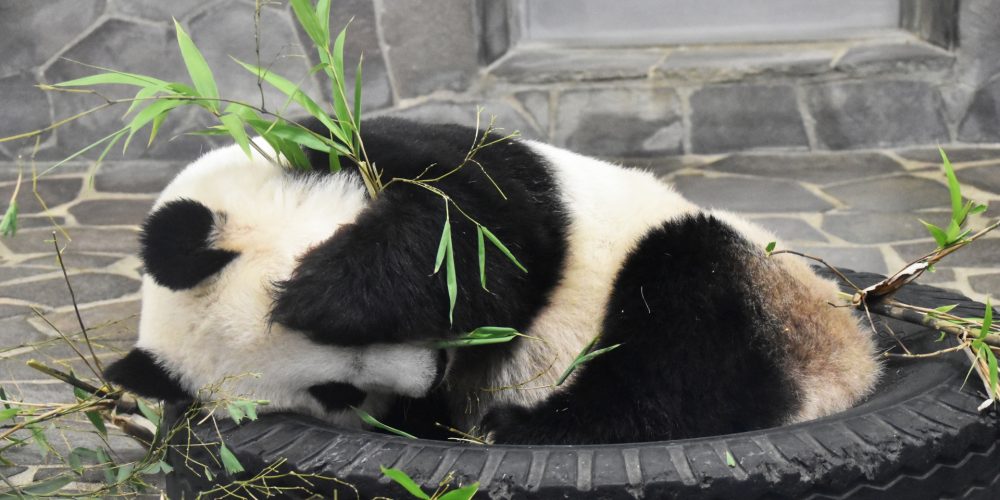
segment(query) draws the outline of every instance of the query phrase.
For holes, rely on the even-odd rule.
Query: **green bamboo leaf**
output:
[[[256,401],[242,401],[243,410],[249,420],[254,421],[258,419],[258,416],[256,411],[257,403]]]
[[[478,491],[480,483],[476,482],[469,485],[464,486],[447,492],[443,495],[439,497],[439,500],[470,500]]]
[[[0,234],[7,237],[11,237],[15,236],[18,228],[17,223],[18,222],[19,206],[17,200],[12,200],[8,206],[0,223]]]
[[[454,258],[454,250],[451,238],[449,237],[446,249],[446,276],[447,288],[449,299],[449,323],[453,323],[453,314],[457,299],[457,285],[456,268]]]
[[[362,76],[363,54],[360,54],[355,74],[354,95],[354,128],[360,135],[360,126],[362,107]]]
[[[142,105],[148,103],[157,93],[162,91],[162,88],[152,87],[147,87],[139,90],[136,94],[133,100],[123,116],[123,118],[128,116],[136,109]]]
[[[245,413],[241,407],[235,403],[227,405],[227,409],[229,413],[231,418],[234,422],[234,423],[238,424],[246,417]]]
[[[123,147],[123,152],[126,150],[132,138],[139,130],[152,121],[158,116],[171,110],[177,107],[185,105],[188,101],[165,99],[159,99],[154,101],[137,113],[128,124],[129,132],[125,143]]]
[[[162,113],[156,116],[152,121],[149,137],[147,143],[147,148],[151,146],[154,140],[157,136],[159,130],[162,124],[168,116],[168,113]]]
[[[979,335],[978,334],[977,339],[981,340],[986,338],[989,333],[992,326],[992,309],[991,302],[988,297],[985,306],[985,311]]]
[[[961,210],[962,206],[962,200],[961,196],[960,185],[954,172],[952,165],[943,149],[939,147],[939,152],[942,159],[942,165],[946,175],[949,192],[950,193],[953,216],[957,216]],[[961,223],[962,219],[955,222]]]
[[[989,384],[991,389],[993,399],[1000,399],[1000,376],[998,376],[998,364],[996,356],[988,346],[985,346],[984,352],[987,359]]]
[[[401,470],[380,466],[381,471],[384,475],[404,488],[414,497],[423,500],[430,500],[431,497],[426,494],[413,479],[409,477],[406,473]]]
[[[169,474],[170,473],[174,470],[172,466],[171,466],[166,462],[162,460],[159,463],[160,470],[165,474]]]
[[[289,141],[298,145],[319,151],[350,155],[350,151],[341,144],[333,140],[297,126],[281,121],[271,121],[259,119],[251,119],[246,121],[260,136],[269,136],[278,138],[284,141]]]
[[[208,104],[214,111],[218,111],[218,103],[219,93],[212,72],[202,54],[192,40],[175,19],[174,22],[181,54],[195,88],[201,97],[209,98]]]
[[[43,458],[45,458],[52,449],[43,429],[39,426],[35,425],[31,425],[27,427],[31,433],[34,442],[41,452]]]
[[[731,468],[735,468],[737,464],[735,458],[731,452],[732,451],[726,450],[725,455],[725,457],[726,465]]]
[[[84,413],[85,415],[101,436],[107,436],[107,429],[103,420],[99,412],[95,411],[89,411]]]
[[[510,260],[520,269],[524,272],[528,272],[528,270],[518,261],[507,247],[487,228],[485,226],[481,226],[484,234],[486,237],[495,246]]]
[[[484,290],[488,290],[486,284],[485,252],[485,244],[482,226],[477,225],[477,243],[478,261],[480,273],[480,277],[481,285]]]
[[[318,0],[316,7],[315,14],[324,40],[329,40],[330,36],[330,18],[331,0]]]
[[[776,241],[772,241],[767,244],[767,245],[765,249],[765,254],[769,256],[774,250],[776,246]]]
[[[6,408],[0,411],[0,422],[7,420],[12,419],[18,415],[19,409],[17,408]]]
[[[334,43],[331,63],[333,75],[332,89],[335,114],[345,135],[349,137],[353,135],[353,123],[350,116],[348,105],[346,101],[346,85],[343,60],[344,58],[343,49],[347,31],[346,25],[338,35]]]
[[[88,76],[63,82],[52,84],[56,87],[75,87],[99,85],[112,84],[121,84],[135,86],[145,88],[166,89],[168,86],[168,82],[144,75],[135,74],[111,70],[107,72]]]
[[[235,114],[229,114],[219,115],[219,119],[236,142],[249,159],[253,156],[250,147],[250,141],[245,129],[243,120]]]
[[[285,78],[270,71],[233,58],[234,61],[253,74],[259,76],[265,81],[286,95],[290,99],[298,104],[307,112],[318,120],[341,140],[346,144],[349,144],[349,136],[343,135],[339,128],[313,99],[301,91],[300,87]]]
[[[120,484],[123,483],[131,476],[134,469],[134,463],[127,463],[118,467],[116,475],[115,482]]]
[[[589,350],[593,347],[593,343],[591,343],[583,350],[565,370],[556,383],[557,386],[562,385],[574,371],[581,365],[601,355],[611,351],[621,346],[621,343],[604,348],[592,351]]]
[[[977,204],[970,210],[969,215],[974,215],[982,213],[986,211],[988,207],[988,204]]]
[[[432,343],[432,348],[441,349],[496,344],[509,342],[515,338],[523,335],[513,328],[501,327],[481,327],[467,334],[457,338],[438,341]]]
[[[115,464],[104,448],[97,448],[95,451],[98,463],[102,468],[104,474],[105,482],[112,485],[115,481]]]
[[[81,476],[84,471],[83,461],[97,462],[97,456],[95,451],[84,447],[77,447],[71,451],[67,458],[67,462],[73,472]]]
[[[921,219],[918,219],[925,227],[935,240],[939,247],[943,248],[948,245],[948,238],[946,232],[937,226]]]
[[[435,260],[434,270],[433,273],[435,274],[439,271],[445,257],[447,248],[451,240],[451,229],[450,220],[446,217]]]
[[[159,427],[161,423],[161,417],[159,413],[149,406],[141,399],[136,399],[138,409],[139,409],[141,414],[153,424],[154,426]]]
[[[245,470],[237,458],[224,444],[220,444],[219,453],[219,457],[226,472],[232,476]]]
[[[353,411],[356,413],[363,422],[372,427],[403,437],[411,439],[417,439],[417,437],[404,431],[392,427],[382,423],[363,410],[352,406]]]
[[[320,22],[316,15],[309,0],[291,0],[292,9],[299,23],[316,46],[320,48],[329,46],[329,37],[324,35]]]
[[[35,482],[23,487],[19,488],[20,495],[12,495],[4,494],[3,497],[12,498],[17,498],[25,496],[32,497],[46,496],[57,492],[74,480],[71,476],[67,476],[59,475],[43,481]]]

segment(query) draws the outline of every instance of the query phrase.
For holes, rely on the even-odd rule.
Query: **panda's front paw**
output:
[[[530,412],[527,408],[511,405],[506,405],[492,408],[483,418],[481,422],[482,434],[486,436],[490,443],[499,444],[512,444],[522,442],[519,430],[528,422]]]

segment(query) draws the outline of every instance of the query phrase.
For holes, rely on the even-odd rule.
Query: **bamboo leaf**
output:
[[[477,225],[477,243],[478,261],[480,273],[480,279],[481,285],[484,290],[488,290],[486,284],[485,250],[485,244],[482,226]]]
[[[147,87],[139,90],[136,94],[133,101],[131,102],[129,107],[123,116],[126,117],[141,105],[146,103],[162,90],[162,89],[155,87]]]
[[[1000,380],[1000,376],[998,376],[998,364],[996,356],[988,346],[985,346],[984,352],[987,359],[989,383],[993,399],[1000,399]]]
[[[107,436],[107,429],[103,420],[99,412],[95,411],[89,411],[84,413],[85,415],[101,436]]]
[[[226,472],[230,475],[234,475],[245,470],[237,458],[224,444],[220,444],[219,453],[219,457]]]
[[[985,204],[977,204],[970,210],[969,215],[974,215],[982,213],[986,211],[989,205]]]
[[[157,427],[159,427],[161,423],[161,416],[155,410],[150,407],[141,399],[136,399],[138,409],[142,415]]]
[[[341,140],[348,144],[349,136],[344,136],[340,129],[321,108],[318,104],[307,95],[301,91],[300,87],[285,78],[270,71],[242,61],[233,58],[233,60],[250,72],[261,77],[268,83],[283,93],[299,105],[307,112],[318,120]]]
[[[330,16],[331,0],[318,0],[315,12],[319,27],[324,40],[329,40],[330,36]]]
[[[162,460],[159,463],[160,469],[164,474],[168,474],[172,472],[174,470],[172,466],[171,466],[166,462]]]
[[[992,326],[992,309],[991,302],[989,298],[987,298],[983,320],[979,335],[978,334],[977,339],[981,340],[986,338],[989,333]]]
[[[337,153],[350,155],[350,151],[341,144],[331,139],[313,133],[298,126],[289,124],[279,120],[274,122],[260,119],[251,119],[246,121],[259,135],[276,137],[285,141],[289,141],[303,147],[333,154]]]
[[[213,99],[207,103],[213,110],[217,111],[219,94],[213,75],[204,57],[192,40],[175,19],[174,22],[181,54],[195,88],[201,97]]]
[[[19,408],[6,408],[0,411],[0,422],[7,420],[12,419],[17,416],[19,412]]]
[[[309,0],[291,0],[292,9],[299,23],[316,46],[320,48],[329,46],[329,37],[324,37],[323,30]]]
[[[451,229],[450,220],[446,218],[435,259],[434,271],[433,272],[435,275],[439,271],[445,257],[447,248],[451,240]]]
[[[142,128],[158,116],[171,110],[177,107],[184,105],[189,101],[165,99],[159,99],[154,101],[137,113],[128,124],[129,132],[125,143],[123,147],[124,152],[127,148],[133,136]]]
[[[776,241],[772,241],[767,244],[767,245],[765,249],[765,254],[769,256],[771,255],[771,254],[774,250],[776,246]]]
[[[115,481],[115,463],[103,448],[97,448],[95,452],[99,465],[101,465],[104,474],[105,482],[112,485]]]
[[[944,248],[948,243],[948,238],[945,231],[935,225],[921,219],[918,219],[926,228],[935,240],[939,247]]]
[[[131,475],[134,469],[134,463],[127,463],[118,467],[115,482],[120,484],[125,482]]]
[[[953,216],[957,216],[961,210],[962,206],[962,200],[961,196],[960,185],[954,172],[952,165],[943,149],[939,147],[939,152],[942,159],[942,166],[946,175],[949,192],[951,200],[952,210]],[[955,221],[960,224],[962,220]]]
[[[478,491],[480,483],[476,482],[469,485],[464,486],[447,492],[443,495],[439,497],[439,500],[470,500]]]
[[[726,465],[731,468],[735,468],[737,464],[735,458],[731,452],[732,451],[726,450],[725,455],[725,457]]]
[[[135,86],[145,88],[166,89],[168,86],[168,82],[144,75],[135,74],[110,70],[106,73],[101,73],[54,84],[55,87],[75,87],[99,85],[112,84],[121,84]]]
[[[583,350],[565,370],[556,383],[557,387],[558,386],[565,382],[577,367],[601,355],[611,351],[621,346],[622,344],[617,344],[604,348],[588,352],[593,347],[593,343],[591,343]]]
[[[17,498],[23,495],[29,497],[47,496],[57,492],[74,480],[71,476],[66,476],[60,475],[49,479],[33,483],[23,487],[18,490],[22,495],[12,495],[8,498]],[[7,497],[7,493],[2,496]]]
[[[363,410],[352,406],[353,411],[356,413],[363,422],[372,427],[404,437],[412,439],[417,439],[415,436],[406,432],[392,427],[382,423]]]
[[[362,74],[363,54],[359,56],[359,59],[355,74],[354,95],[354,128],[360,135],[360,126],[362,107]]]
[[[409,477],[406,473],[401,470],[380,466],[381,471],[384,475],[404,488],[414,497],[423,500],[430,500],[431,497],[426,494],[413,479]]]
[[[0,223],[0,234],[11,237],[15,236],[18,228],[17,226],[19,210],[19,206],[17,200],[12,200],[8,206]]]
[[[446,276],[447,288],[449,299],[449,322],[453,324],[453,314],[457,299],[457,284],[456,269],[454,257],[454,250],[451,238],[449,237],[446,249]]]
[[[513,328],[501,327],[481,327],[469,333],[454,339],[449,339],[437,341],[432,344],[433,348],[442,349],[448,348],[465,347],[503,343],[508,342],[519,336],[524,336]]]
[[[219,119],[233,138],[243,151],[247,157],[252,157],[250,146],[249,138],[244,127],[243,120],[234,113],[220,115]]]
[[[245,413],[241,407],[235,403],[227,405],[227,409],[229,413],[231,418],[234,422],[234,423],[238,424],[246,417]]]
[[[147,144],[147,148],[151,146],[158,133],[159,130],[162,124],[168,116],[168,113],[162,113],[158,115],[153,119]]]
[[[511,252],[489,229],[484,226],[481,226],[485,237],[495,246],[510,260],[520,269],[524,272],[529,272],[514,256]]]
[[[335,115],[345,136],[349,137],[353,137],[353,124],[346,99],[346,86],[343,63],[343,48],[347,30],[346,25],[338,35],[335,41],[332,56],[331,67],[333,75],[332,82],[332,90]]]

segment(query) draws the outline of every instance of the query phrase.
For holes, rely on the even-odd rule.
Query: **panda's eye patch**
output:
[[[324,384],[314,385],[308,388],[309,393],[314,397],[329,411],[338,411],[343,410],[351,406],[358,406],[363,402],[366,396],[365,392],[349,384],[338,382],[329,382]]]

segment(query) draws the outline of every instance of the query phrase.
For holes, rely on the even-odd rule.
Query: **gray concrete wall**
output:
[[[517,43],[517,19],[509,16],[507,0],[335,0],[331,24],[338,27],[353,18],[347,45],[348,61],[365,54],[364,104],[369,114],[391,113],[425,120],[473,123],[477,104],[496,115],[500,126],[586,153],[624,158],[753,150],[830,150],[896,147],[912,144],[1000,143],[1000,11],[1000,2],[989,0],[957,0],[946,2],[958,8],[957,36],[946,49],[906,34],[858,40],[776,45],[772,44],[586,49]],[[187,78],[178,54],[171,16],[178,18],[205,52],[227,97],[260,100],[255,80],[229,60],[228,55],[254,61],[253,0],[0,0],[0,136],[35,128],[103,102],[99,96],[45,93],[31,86],[82,76],[93,71],[70,60],[180,80]],[[304,78],[306,88],[317,94],[327,90],[305,72],[316,60],[302,48],[303,36],[284,1],[263,8],[261,42],[261,60],[292,79]],[[119,127],[120,111],[97,114],[45,136],[39,156],[48,159],[64,157]],[[182,136],[144,151],[134,147],[129,157],[156,159],[190,157],[210,146],[205,138]],[[186,112],[171,117],[161,133],[172,136],[203,124],[205,117]],[[0,160],[12,158],[30,144],[0,144]],[[281,105],[279,94],[270,90],[264,93],[271,108]]]

